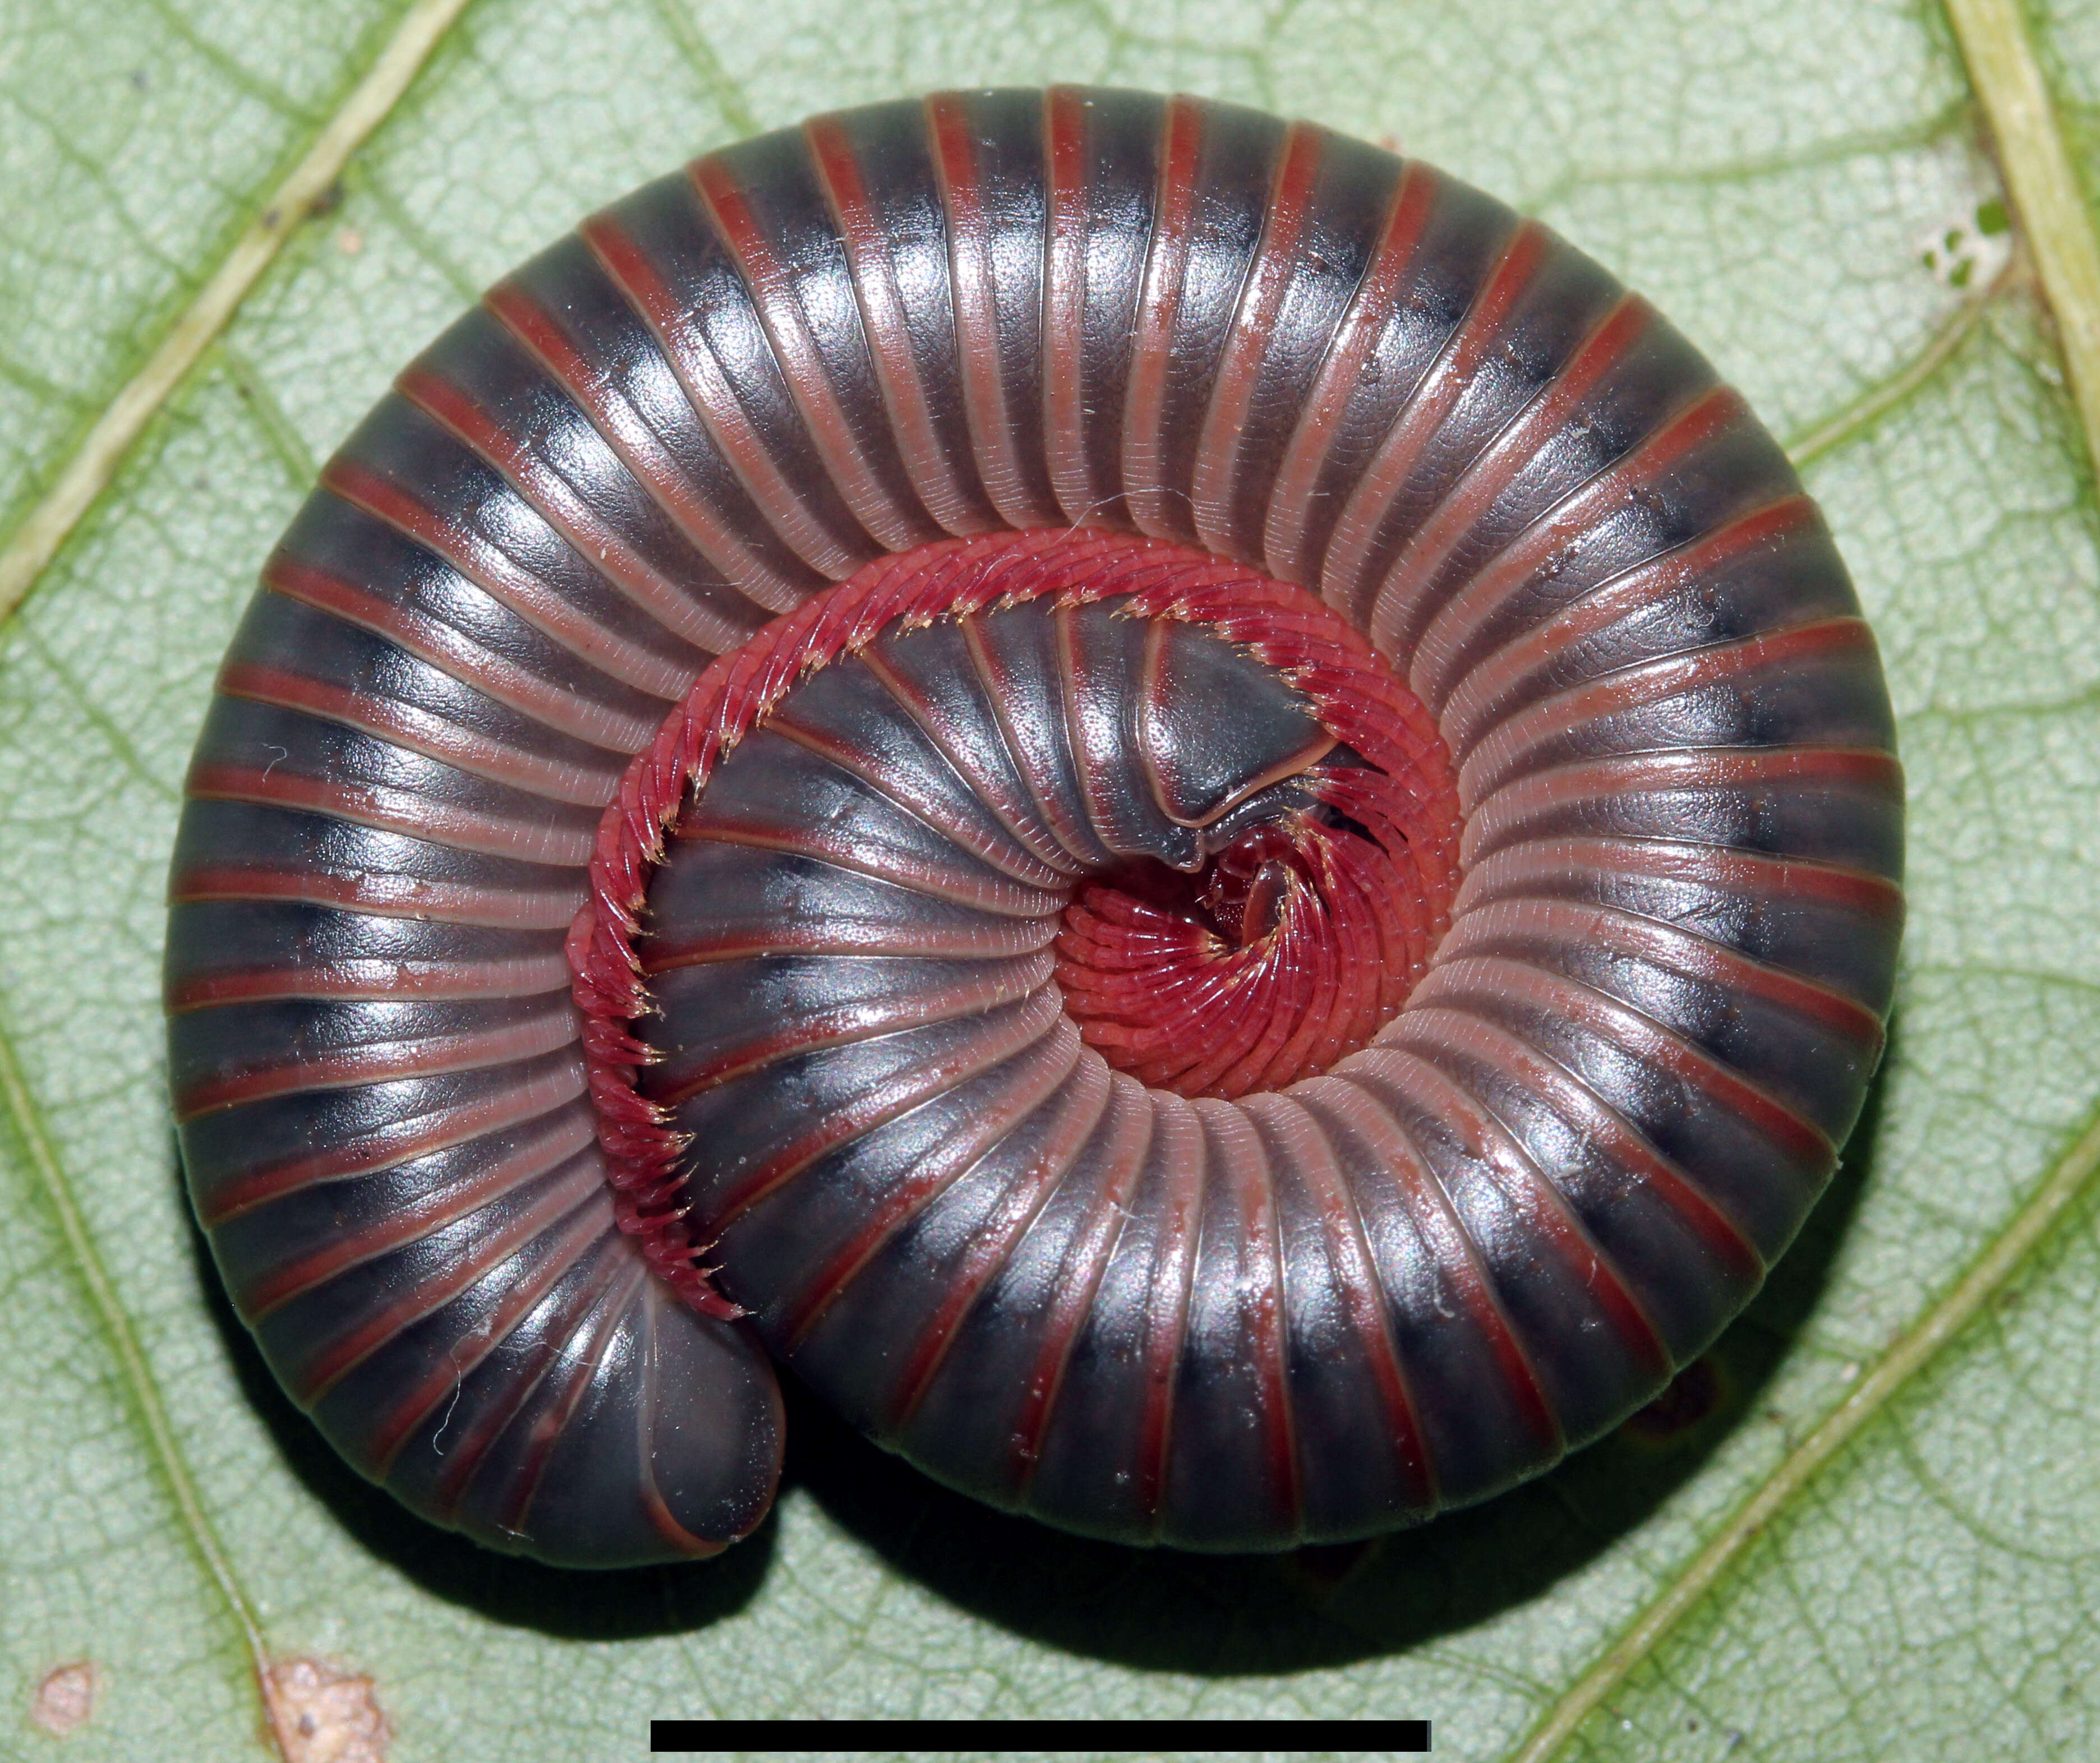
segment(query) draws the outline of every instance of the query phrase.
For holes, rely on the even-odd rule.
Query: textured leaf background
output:
[[[2076,386],[2100,315],[2077,186],[2100,187],[2100,5],[1954,0],[1957,15],[1891,0],[0,0],[0,603],[26,588],[0,641],[0,1753],[69,1759],[269,1757],[262,1671],[303,1657],[371,1680],[399,1760],[636,1756],[650,1716],[1427,1716],[1448,1756],[1809,1759],[2100,1756],[2100,1250],[2086,1188],[2100,1053],[2100,544]],[[1529,1490],[1361,1554],[1220,1562],[1080,1545],[957,1501],[805,1412],[778,1518],[720,1564],[581,1580],[500,1561],[415,1526],[338,1465],[277,1395],[202,1275],[165,1120],[157,983],[162,880],[182,772],[214,663],[265,549],[330,449],[402,361],[485,282],[593,205],[708,145],[838,104],[938,86],[1052,78],[1181,87],[1303,114],[1422,153],[1546,218],[1657,299],[1793,443],[1833,522],[1886,647],[1912,791],[1912,923],[1890,1062],[1844,1172],[1769,1289],[1713,1355],[1712,1412],[1618,1435]],[[2025,108],[2003,68],[2043,78]]]

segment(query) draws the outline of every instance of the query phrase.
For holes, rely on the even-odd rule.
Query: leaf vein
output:
[[[0,553],[0,621],[11,615],[67,537],[98,500],[148,423],[232,317],[315,200],[333,183],[349,158],[391,111],[469,0],[414,0],[398,29],[290,173],[265,199],[257,218],[240,235],[218,268],[182,311],[137,373],[121,389]]]
[[[2033,259],[2045,302],[2055,320],[2072,394],[2086,439],[2089,467],[2100,463],[2100,248],[2073,169],[2054,100],[2045,80],[2018,0],[1948,0],[1948,11],[1965,64],[1993,137],[2011,201]]]
[[[130,1410],[144,1437],[149,1457],[171,1499],[188,1540],[239,1629],[258,1686],[266,1679],[268,1656],[260,1620],[206,1514],[137,1333],[93,1241],[3,1021],[0,1020],[0,1100],[24,1157],[60,1227],[73,1265],[114,1360]]]
[[[1720,1580],[1725,1571],[1910,1380],[1956,1338],[2083,1195],[2100,1164],[2100,1117],[2092,1120],[1965,1274],[1916,1323],[1894,1339],[1879,1360],[1732,1514],[1684,1568],[1621,1629],[1617,1638],[1546,1712],[1512,1755],[1511,1763],[1544,1763],[1563,1748],[1611,1693]]]

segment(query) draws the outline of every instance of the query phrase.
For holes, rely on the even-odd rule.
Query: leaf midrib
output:
[[[247,294],[352,155],[394,108],[470,0],[414,0],[369,67],[319,128],[304,154],[281,182],[261,198],[252,220],[194,298],[181,309],[143,364],[121,388],[0,552],[0,622],[7,619],[81,520],[97,502],[144,428],[239,308]]]
[[[2053,319],[2086,444],[2089,468],[2100,465],[2100,243],[2073,168],[2062,122],[2018,0],[1946,0],[1947,10],[1974,89],[1987,120],[2011,201]]]
[[[1956,1338],[2022,1266],[2084,1192],[2100,1165],[2100,1117],[2093,1119],[2030,1197],[1951,1289],[1918,1320],[1900,1333],[1817,1426],[1735,1510],[1699,1551],[1621,1631],[1612,1644],[1557,1701],[1511,1756],[1509,1763],[1546,1763],[1607,1697],[1723,1577],[1736,1560],[1828,1464],[1884,1410],[1895,1395]]]

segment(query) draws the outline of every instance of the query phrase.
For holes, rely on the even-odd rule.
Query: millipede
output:
[[[713,152],[611,205],[505,280],[409,365],[333,459],[272,554],[223,663],[192,765],[170,885],[170,1082],[191,1197],[232,1300],[285,1389],[352,1466],[432,1522],[558,1565],[616,1567],[714,1554],[765,1518],[780,1474],[782,1365],[876,1442],[977,1499],[1092,1536],[1211,1550],[1277,1550],[1410,1526],[1532,1477],[1647,1404],[1747,1302],[1828,1182],[1881,1053],[1901,923],[1902,783],[1878,653],[1823,518],[1745,403],[1652,308],[1548,229],[1421,161],[1225,103],[1103,89],[952,92],[830,114]]]

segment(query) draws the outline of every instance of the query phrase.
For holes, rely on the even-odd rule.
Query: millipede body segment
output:
[[[780,1361],[871,1435],[956,1488],[1082,1532],[1215,1549],[1273,1549],[1374,1534],[1511,1486],[1647,1402],[1746,1302],[1827,1181],[1880,1051],[1900,923],[1901,782],[1877,652],[1823,522],[1771,439],[1665,320],[1551,232],[1436,170],[1310,126],[1186,98],[1057,88],[945,95],[832,115],[713,154],[611,206],[505,280],[414,363],[341,451],[266,566],[197,747],[170,885],[171,1078],[192,1197],[235,1302],[285,1386],[353,1465],[433,1520],[554,1562],[611,1566],[714,1552],[760,1522],[779,1474]]]

